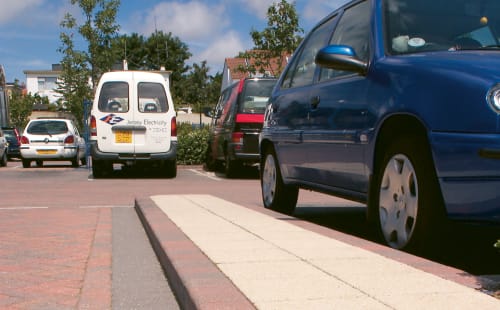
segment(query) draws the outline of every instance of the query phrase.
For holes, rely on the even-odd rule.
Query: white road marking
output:
[[[135,206],[131,205],[92,205],[88,206],[81,206],[78,208],[84,209],[101,208],[132,208]]]
[[[202,172],[195,169],[189,169],[189,171],[191,171],[201,176],[203,176],[216,181],[221,181],[222,179],[218,177],[212,172]]]
[[[11,207],[9,208],[0,208],[0,210],[21,210],[38,209],[47,209],[50,207]]]

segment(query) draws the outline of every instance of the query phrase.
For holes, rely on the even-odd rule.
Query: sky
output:
[[[116,20],[120,27],[119,34],[138,33],[148,37],[157,29],[177,37],[187,45],[192,56],[187,64],[196,63],[206,60],[212,74],[222,71],[225,57],[235,57],[238,53],[253,48],[253,42],[249,34],[252,29],[262,31],[267,25],[266,13],[269,6],[278,0],[212,0],[204,1],[192,0],[188,1],[178,0],[174,1],[158,0],[122,0]],[[50,70],[52,65],[60,62],[63,55],[56,50],[61,46],[59,35],[62,31],[60,23],[67,12],[78,18],[82,11],[69,0],[0,0],[0,63],[4,68],[7,82],[12,82],[16,79],[24,83],[26,79],[23,70]],[[318,22],[332,11],[348,1],[346,0],[295,0],[300,26],[306,33]],[[85,48],[82,41],[81,49]]]

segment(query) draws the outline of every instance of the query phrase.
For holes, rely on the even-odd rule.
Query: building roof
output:
[[[226,58],[225,60],[227,67],[230,71],[232,80],[236,80],[247,77],[250,75],[248,72],[243,72],[237,69],[241,66],[245,66],[247,63],[247,59],[243,58]]]
[[[235,58],[226,58],[226,64],[231,73],[231,76],[234,80],[247,77],[251,74],[237,69],[240,67],[244,67],[248,65],[253,65],[255,67],[256,59],[252,57],[249,58],[237,57]],[[264,68],[256,66],[257,72],[261,71],[262,68],[268,75],[278,75],[280,70],[284,69],[290,57],[290,54],[284,54],[282,60],[281,67],[279,64],[280,58],[276,57],[270,60],[270,66],[264,67]],[[251,51],[247,53],[258,53],[264,51]]]
[[[24,70],[23,73],[27,75],[29,74],[34,75],[59,75],[63,72],[62,71],[44,70]]]
[[[227,58],[225,59],[223,75],[221,90],[223,90],[234,82],[247,77],[251,77],[251,74],[247,72],[243,72],[237,69],[241,67],[246,67],[252,65],[257,67],[255,76],[261,76],[265,75],[270,76],[276,76],[280,74],[279,58],[275,58],[270,60],[270,66],[264,68],[265,74],[260,73],[261,67],[256,66],[256,58],[251,57],[249,58],[239,57],[233,58]],[[284,54],[284,57],[282,57],[282,61],[281,70],[283,70],[287,63],[291,55],[289,54]],[[247,52],[247,54],[260,52],[255,50]]]

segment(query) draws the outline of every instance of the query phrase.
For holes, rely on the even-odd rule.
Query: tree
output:
[[[284,68],[286,63],[285,58],[293,53],[302,39],[299,34],[303,33],[303,29],[299,27],[299,19],[295,7],[295,3],[290,4],[285,0],[273,4],[268,8],[267,15],[268,20],[266,28],[260,32],[253,29],[250,33],[255,46],[253,50],[241,54],[240,57],[254,60],[246,66],[238,68],[238,70],[254,74],[258,72],[262,74],[269,70],[272,76],[278,76]]]
[[[193,105],[199,113],[202,111],[202,106],[206,103],[208,95],[208,89],[209,75],[208,77],[209,68],[206,64],[206,61],[204,61],[199,65],[195,63],[190,73],[186,75],[184,80],[181,86],[182,91],[181,96],[183,100],[178,103]],[[201,113],[200,115],[200,125],[201,123]]]
[[[77,20],[71,14],[67,13],[60,25],[67,31],[60,34],[62,46],[57,50],[63,54],[62,64],[62,73],[60,79],[58,91],[63,97],[63,104],[65,109],[72,113],[81,126],[83,122],[83,100],[91,98],[93,89],[96,85],[102,73],[110,70],[115,60],[111,46],[112,39],[117,36],[118,26],[115,21],[118,8],[121,0],[71,0],[72,5],[78,5],[84,15],[84,21],[82,25],[78,25]],[[75,50],[74,39],[78,33],[88,44],[87,51],[81,51]]]
[[[201,64],[194,63],[191,70],[186,74],[185,74],[180,82],[179,87],[180,91],[179,96],[179,100],[175,102],[178,105],[188,105],[193,106],[195,111],[202,113],[207,109],[212,110],[217,102],[220,93],[220,89],[222,80],[222,74],[218,73],[214,76],[209,75],[210,68],[207,65],[207,61],[202,61]],[[200,116],[200,124],[201,122],[201,114]]]
[[[147,38],[135,33],[131,35],[123,35],[113,40],[112,45],[116,53],[115,58],[118,61],[126,59],[130,70],[158,70],[163,67],[167,70],[172,71],[171,82],[172,94],[175,102],[180,100],[179,94],[182,92],[181,83],[183,76],[190,68],[184,63],[191,57],[188,46],[177,37],[173,36],[172,33],[165,34],[164,32],[160,31],[152,34]]]
[[[117,35],[120,26],[116,24],[116,17],[121,0],[70,0],[73,5],[77,4],[82,10],[84,15],[85,21],[82,25],[78,27],[78,31],[83,38],[88,42],[88,51],[84,52],[90,65],[92,87],[94,88],[103,72],[109,71],[112,67],[114,62],[113,52],[111,48],[111,42]]]
[[[83,124],[83,100],[92,98],[92,91],[89,84],[90,70],[88,67],[87,57],[84,52],[75,50],[73,40],[74,33],[68,32],[60,34],[62,45],[58,50],[64,55],[61,62],[62,70],[59,83],[57,81],[58,89],[55,91],[63,96],[64,102],[60,103],[63,108],[71,112],[74,115],[81,129]],[[76,21],[73,17],[67,14],[61,26],[68,29],[73,29]]]
[[[207,94],[207,104],[205,104],[205,107],[210,108],[210,110],[214,109],[216,104],[217,104],[220,94],[221,87],[222,81],[222,73],[218,72],[213,76],[210,76],[209,78]]]
[[[10,123],[11,121],[12,126],[19,128],[24,128],[28,122],[33,109],[34,104],[43,100],[37,95],[33,96],[29,94],[25,96],[22,93],[22,89],[20,85],[18,80],[16,78],[14,85],[11,97],[9,101]]]

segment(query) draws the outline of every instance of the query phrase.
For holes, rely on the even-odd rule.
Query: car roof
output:
[[[117,81],[118,82],[122,81],[126,82],[133,81],[156,82],[164,82],[168,80],[170,73],[169,71],[114,71],[110,72],[107,72],[102,75],[100,83]]]
[[[67,121],[71,122],[71,120],[66,118],[36,118],[38,119],[33,119],[29,122],[34,121]]]

